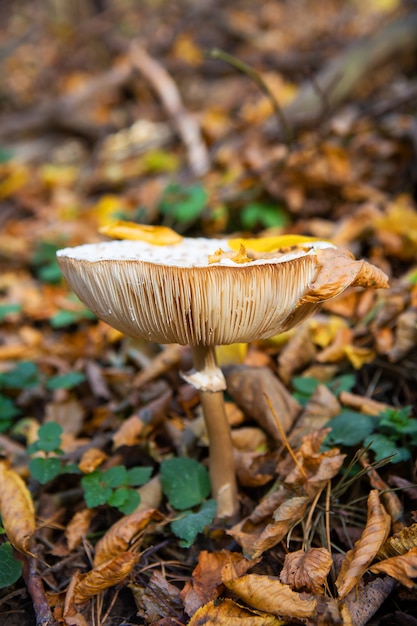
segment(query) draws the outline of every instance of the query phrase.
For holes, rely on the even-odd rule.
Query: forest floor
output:
[[[0,17],[0,509],[4,531],[0,538],[0,622],[2,626],[63,625],[67,626],[241,624],[245,626],[291,624],[417,625],[417,599],[413,578],[417,578],[417,122],[417,12],[412,2],[343,0],[250,2],[134,0],[20,2],[1,2]],[[240,513],[230,524],[214,519],[207,472],[208,442],[197,391],[180,377],[192,365],[190,348],[174,344],[166,346],[130,339],[98,319],[76,298],[62,276],[55,258],[58,248],[105,240],[99,230],[116,220],[168,226],[184,236],[225,237],[294,234],[329,240],[382,269],[390,279],[388,290],[349,288],[297,328],[263,341],[219,347],[217,355],[228,382],[226,404],[233,435]]]

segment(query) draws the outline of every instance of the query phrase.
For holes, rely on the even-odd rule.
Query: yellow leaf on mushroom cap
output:
[[[100,233],[116,239],[120,239],[142,241],[155,245],[163,246],[168,245],[173,245],[181,242],[183,237],[168,227],[164,226],[158,226],[138,224],[134,222],[119,220],[98,229]]]
[[[227,243],[230,248],[235,251],[238,251],[242,245],[248,250],[256,252],[272,252],[293,247],[294,246],[302,246],[302,244],[310,244],[318,240],[317,238],[292,234],[288,235],[271,236],[255,238],[239,238],[229,239]]]

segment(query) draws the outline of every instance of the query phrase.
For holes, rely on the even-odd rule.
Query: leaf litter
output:
[[[109,0],[68,6],[56,2],[53,15],[40,4],[21,3],[18,15],[2,7],[0,138],[0,494],[1,534],[0,619],[8,626],[40,623],[85,626],[89,624],[381,624],[388,619],[406,620],[417,611],[413,591],[417,576],[415,495],[417,307],[417,227],[414,129],[416,10],[403,2],[343,3],[321,0],[312,13],[307,3],[243,3],[190,10],[188,3],[121,3]],[[115,237],[155,236],[154,226],[164,226],[159,244],[167,244],[173,229],[179,234],[251,239],[255,255],[285,234],[330,240],[347,250],[340,275],[335,257],[333,296],[353,282],[361,265],[349,257],[365,258],[389,275],[389,289],[375,292],[351,286],[298,328],[263,342],[217,349],[228,384],[227,412],[232,428],[241,509],[239,519],[227,527],[214,521],[206,489],[207,439],[197,393],[179,377],[192,366],[189,348],[173,345],[163,347],[131,340],[99,321],[69,292],[54,261],[57,248]],[[199,464],[191,484],[166,479],[167,461],[185,457]],[[357,75],[346,72],[356,49],[364,61]],[[54,436],[38,429],[49,423],[59,424],[63,433]],[[131,470],[153,475],[142,484]],[[133,490],[140,504],[127,513]],[[321,284],[315,284],[309,298],[322,296]],[[90,493],[82,475],[94,477]]]

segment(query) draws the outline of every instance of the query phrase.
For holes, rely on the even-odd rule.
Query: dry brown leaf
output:
[[[375,288],[388,288],[388,277],[380,270],[374,266],[363,260],[355,260],[351,253],[346,250],[330,248],[326,248],[316,251],[318,261],[321,266],[321,270],[318,274],[317,279],[311,284],[310,289],[306,295],[301,299],[300,304],[307,302],[311,303],[320,302],[336,296],[341,293],[349,286],[371,286]]]
[[[386,542],[381,547],[376,557],[380,559],[385,559],[397,556],[403,555],[410,550],[417,547],[417,523],[416,523],[404,528],[399,532],[388,538]]]
[[[281,620],[274,616],[256,612],[241,606],[231,600],[227,599],[218,600],[210,602],[199,609],[188,623],[188,626],[285,626],[286,622]]]
[[[75,604],[82,604],[88,601],[92,597],[108,588],[116,585],[129,575],[138,560],[138,555],[131,552],[125,552],[99,565],[86,574],[82,576],[74,588],[74,600]]]
[[[301,590],[317,594],[324,594],[324,584],[333,562],[330,552],[324,548],[311,548],[306,551],[300,550],[286,554],[283,568],[280,574],[280,579],[282,583],[288,585],[295,590],[301,591]]]
[[[78,583],[80,579],[80,573],[76,572],[72,578],[66,592],[63,613],[64,624],[67,626],[89,626],[86,620],[81,613],[80,614],[75,606],[74,599],[74,589]]]
[[[121,426],[117,430],[112,437],[115,450],[116,449],[122,446],[133,446],[138,444],[140,440],[140,436],[144,428],[144,424],[140,417],[134,414],[122,422]]]
[[[198,563],[193,572],[191,581],[187,581],[181,593],[181,597],[187,614],[191,616],[202,606],[212,600],[217,598],[223,586],[222,581],[223,572],[226,566],[232,566],[238,577],[244,574],[257,563],[249,560],[237,552],[231,552],[224,550],[220,552],[209,552],[204,550],[199,553]]]
[[[65,530],[65,537],[66,537],[69,550],[72,551],[76,546],[80,544],[82,540],[86,535],[90,525],[93,515],[93,511],[90,509],[84,509],[74,514],[74,515],[68,524]]]
[[[172,344],[164,347],[164,348],[151,362],[147,367],[136,376],[133,385],[136,390],[142,387],[142,386],[158,377],[163,375],[173,367],[179,364],[187,348],[177,344]]]
[[[267,550],[279,543],[292,527],[302,519],[310,501],[310,497],[289,497],[274,511],[274,521],[265,525],[263,524],[253,524],[250,520],[246,520],[236,525],[228,532],[239,544],[246,555],[250,556],[251,559],[255,559]]]
[[[254,574],[250,574],[231,580],[225,580],[224,582],[227,588],[250,606],[256,609],[279,616],[301,619],[312,618],[316,617],[317,604],[317,600],[313,598],[298,593],[294,591],[287,585],[282,584],[278,579],[273,577]]]
[[[378,490],[372,490],[369,495],[368,500],[368,517],[366,525],[361,537],[355,544],[354,548],[347,553],[342,565],[335,584],[338,590],[339,597],[342,598],[348,594],[360,580],[362,576],[374,559],[381,546],[385,541],[390,530],[391,520],[380,501]]]
[[[388,352],[388,356],[391,361],[396,362],[417,346],[417,308],[411,307],[399,315],[397,322],[394,338],[394,344]]]
[[[374,573],[384,573],[399,581],[400,583],[408,588],[415,588],[416,584],[411,578],[417,578],[417,547],[411,549],[403,555],[389,558],[371,567],[370,570]]]
[[[165,623],[164,618],[171,624],[171,618],[183,612],[179,588],[168,581],[163,573],[155,569],[143,585],[141,585],[136,582],[129,584],[129,588],[132,592],[138,610],[137,614],[144,619],[144,623],[161,624]]]
[[[228,392],[243,411],[254,420],[277,441],[281,442],[280,431],[266,401],[265,395],[266,393],[279,416],[284,432],[288,432],[301,408],[270,368],[264,368],[236,367],[226,374]]]
[[[236,473],[239,483],[243,486],[251,487],[262,486],[266,484],[272,480],[274,476],[277,463],[277,453],[240,452],[235,450],[234,455]]]
[[[79,463],[79,469],[83,474],[87,474],[91,473],[105,461],[109,457],[103,451],[97,448],[91,447],[86,450],[83,454]]]
[[[30,555],[29,549],[31,540],[36,528],[34,505],[30,493],[21,477],[12,469],[9,468],[6,462],[0,460],[0,513],[5,531],[12,545],[19,551]]]
[[[311,336],[309,324],[305,322],[297,331],[294,335],[292,335],[288,342],[281,351],[278,358],[278,372],[280,377],[285,383],[289,383],[294,373],[308,365],[314,358],[317,351]]]
[[[155,509],[144,510],[136,511],[129,515],[123,517],[113,524],[95,546],[94,566],[97,567],[113,558],[126,552],[139,533],[144,530],[151,521],[161,517]]]

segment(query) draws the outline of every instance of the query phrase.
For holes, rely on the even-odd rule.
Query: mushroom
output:
[[[223,391],[226,387],[224,376],[216,363],[215,346],[264,339],[287,330],[313,314],[324,300],[336,296],[349,286],[387,287],[387,279],[384,273],[364,260],[356,261],[349,252],[342,250],[327,242],[301,238],[302,243],[263,254],[244,248],[245,240],[215,240],[203,238],[179,238],[178,242],[167,245],[155,245],[148,241],[111,241],[63,249],[57,252],[58,264],[74,292],[99,318],[126,334],[162,344],[177,343],[191,346],[195,369],[183,377],[198,389],[209,438],[209,466],[213,495],[217,501],[217,517],[233,519],[239,511],[231,434],[224,407]]]

